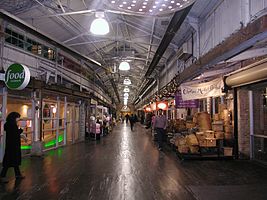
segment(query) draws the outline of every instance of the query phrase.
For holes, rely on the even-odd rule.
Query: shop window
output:
[[[267,100],[267,88],[261,88],[253,90],[253,112],[254,132],[254,158],[260,160],[265,161],[266,163],[267,159],[267,106],[266,108]]]
[[[14,31],[11,31],[13,30],[7,28],[5,31],[6,35],[5,36],[5,41],[8,43],[21,48],[24,48],[24,36]]]

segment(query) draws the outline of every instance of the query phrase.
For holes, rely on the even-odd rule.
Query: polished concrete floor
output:
[[[12,169],[8,172],[9,184],[0,184],[0,199],[17,199],[22,200],[26,199],[41,200],[65,199],[82,200],[86,199],[91,200],[189,200],[193,199],[204,200],[267,200],[267,168],[252,162],[246,161],[188,161],[180,162],[174,153],[170,150],[166,149],[162,152],[158,151],[150,136],[149,131],[145,129],[140,125],[136,125],[135,130],[131,133],[129,125],[121,124],[114,129],[113,133],[104,138],[102,138],[100,142],[88,141],[45,153],[44,159],[38,158],[24,158],[21,168],[27,179],[19,181],[15,181]]]

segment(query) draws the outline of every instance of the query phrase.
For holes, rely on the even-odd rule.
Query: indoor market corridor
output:
[[[21,168],[26,177],[25,179],[18,182],[14,180],[13,170],[9,169],[8,176],[9,180],[9,184],[1,184],[0,189],[0,200],[15,199],[52,200],[56,199],[91,200],[185,200],[195,199],[212,200],[251,199],[255,200],[267,198],[267,172],[266,168],[249,161],[188,161],[180,162],[172,150],[165,148],[163,152],[159,152],[151,138],[149,130],[145,129],[139,124],[135,125],[135,129],[132,133],[129,125],[123,124],[119,124],[112,133],[103,138],[99,142],[91,141],[82,142],[52,151],[46,152],[44,158],[36,158],[24,157]]]

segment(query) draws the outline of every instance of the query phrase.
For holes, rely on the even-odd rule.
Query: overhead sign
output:
[[[199,101],[198,99],[192,100],[183,101],[181,93],[181,91],[177,91],[179,92],[176,92],[175,97],[175,107],[178,108],[198,108],[199,106]]]
[[[168,102],[157,102],[157,110],[162,109],[163,110],[167,110],[168,108]]]
[[[28,83],[29,85],[30,77],[30,72],[29,68],[24,65],[15,63],[9,66],[5,73],[5,83],[8,88],[12,90],[22,90],[27,87]]]
[[[181,86],[182,98],[184,101],[187,100],[200,99],[210,97],[215,97],[224,95],[224,93],[222,93],[222,88],[224,87],[223,80],[220,78],[219,78],[212,81],[204,83],[198,84],[189,85],[183,84]]]

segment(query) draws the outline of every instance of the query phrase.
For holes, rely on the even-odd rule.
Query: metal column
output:
[[[253,101],[253,91],[249,91],[248,93],[249,99],[249,113],[250,129],[250,159],[254,159],[254,118],[253,114],[254,116]]]

